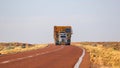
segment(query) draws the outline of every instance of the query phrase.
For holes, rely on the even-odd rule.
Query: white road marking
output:
[[[37,54],[24,57],[13,59],[5,61],[0,62],[0,64],[4,64],[12,62],[21,60],[34,57],[40,55],[42,55],[54,52],[58,51],[64,48],[64,46],[62,46],[62,47],[51,51],[47,51],[42,53],[37,53]]]
[[[30,55],[32,56],[28,56],[26,57],[30,58],[35,56]]]
[[[79,57],[79,59],[77,63],[75,64],[74,68],[79,68],[79,67],[82,62],[83,58],[85,55],[85,49],[82,48],[83,52],[81,57]]]
[[[17,58],[17,60],[21,60],[25,58]]]
[[[11,61],[7,60],[9,61],[4,61],[0,63],[6,64],[4,63],[9,63]]]
[[[39,54],[34,55],[37,56],[41,54]]]

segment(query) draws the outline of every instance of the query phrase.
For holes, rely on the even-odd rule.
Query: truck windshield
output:
[[[61,38],[66,38],[66,36],[61,36]]]

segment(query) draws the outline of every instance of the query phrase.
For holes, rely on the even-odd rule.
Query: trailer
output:
[[[54,36],[55,44],[58,45],[70,45],[71,41],[72,29],[72,27],[70,26],[54,26]]]

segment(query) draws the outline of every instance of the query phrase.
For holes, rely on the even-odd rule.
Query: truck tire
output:
[[[67,42],[66,46],[67,45],[70,45],[70,41],[72,40],[68,39]]]
[[[58,41],[56,41],[56,45],[60,45]]]

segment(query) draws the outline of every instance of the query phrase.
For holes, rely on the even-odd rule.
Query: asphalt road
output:
[[[63,46],[65,45],[60,46],[56,46],[51,44],[51,45],[48,46],[48,47],[41,49],[30,51],[24,52],[22,53],[12,54],[1,56],[0,57],[0,68],[74,68],[75,64],[76,64],[83,53],[83,50],[81,48],[73,46]],[[85,56],[84,56],[80,65],[80,68],[90,68],[89,53],[85,52]]]

